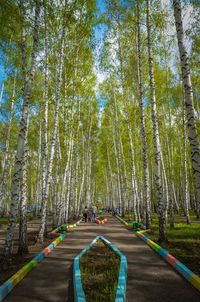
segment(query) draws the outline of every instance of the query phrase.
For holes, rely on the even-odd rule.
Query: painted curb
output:
[[[142,234],[149,231],[150,230],[141,230],[143,231],[138,231],[134,233],[141,239],[157,253],[159,254],[162,259],[163,259],[169,264],[185,279],[193,286],[199,291],[200,291],[200,277],[194,273],[186,266],[178,260],[171,254],[167,250],[163,248],[146,236]],[[122,217],[116,216],[120,221],[126,225],[128,223],[121,218]]]
[[[108,223],[108,219],[106,218],[103,220],[101,220],[95,219],[95,223],[98,224],[103,224]]]
[[[74,262],[73,270],[74,284],[74,294],[75,302],[86,302],[85,293],[84,293],[82,284],[81,279],[81,274],[79,264],[79,260],[81,257],[83,255],[94,245],[96,241],[100,239],[111,248],[114,252],[120,256],[120,266],[118,278],[118,282],[115,299],[115,302],[125,302],[126,300],[126,289],[127,269],[127,261],[126,256],[119,251],[114,245],[105,238],[102,236],[97,236],[86,248],[82,250],[80,254],[75,257]]]
[[[29,262],[26,264],[18,271],[11,277],[0,286],[0,302],[8,295],[17,284],[21,282],[26,275],[39,263],[58,245],[61,241],[65,238],[66,234],[60,234],[52,243],[45,248],[38,254]],[[78,226],[82,219],[76,223],[72,225],[69,225],[68,228]],[[52,231],[53,234],[57,232],[62,226],[60,226]]]
[[[160,246],[149,238],[142,234],[145,231],[141,232],[139,231],[135,234],[140,238],[148,245],[157,253],[159,254],[162,259],[163,259],[169,264],[183,277],[190,283],[199,291],[200,291],[200,277],[194,273],[186,266],[178,260],[171,254],[165,249]]]
[[[120,219],[120,223],[121,222],[127,226],[128,226],[130,225],[119,216],[117,215],[113,216],[116,217],[119,221]]]

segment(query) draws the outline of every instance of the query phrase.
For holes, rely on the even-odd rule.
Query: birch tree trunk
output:
[[[38,160],[37,165],[37,175],[36,179],[35,192],[34,197],[36,206],[35,211],[36,216],[38,216],[39,212],[39,209],[41,205],[41,190],[42,186],[41,171],[41,142],[42,140],[41,135],[42,130],[41,123],[40,124],[39,137],[38,148],[38,152],[37,156]]]
[[[62,74],[63,66],[64,55],[65,35],[65,23],[66,23],[65,19],[65,15],[64,13],[63,20],[62,28],[61,43],[61,49],[60,53],[58,71],[57,75],[56,88],[55,103],[54,124],[53,136],[52,138],[50,152],[48,163],[48,166],[46,180],[42,203],[42,213],[40,229],[38,237],[38,241],[42,243],[43,243],[45,232],[47,220],[47,205],[49,194],[50,185],[52,174],[53,160],[55,152],[56,145],[56,141],[58,136],[58,114],[60,101],[61,87]],[[65,2],[65,10],[66,8],[66,0]]]
[[[79,153],[78,146],[76,146],[75,151],[76,158],[76,162],[74,174],[74,190],[75,194],[74,207],[74,218],[77,218],[78,206],[78,180],[80,165],[80,157]],[[80,136],[79,134],[80,130],[80,123],[81,119],[80,114],[80,102],[79,100],[77,105],[78,109],[78,122],[77,129],[76,140],[78,143]]]
[[[197,206],[196,210],[198,219],[200,215],[200,155],[199,140],[196,127],[195,120],[193,100],[193,95],[191,78],[190,74],[189,59],[186,49],[184,41],[184,35],[183,28],[182,15],[181,0],[173,0],[174,14],[176,28],[179,52],[181,62],[182,74],[182,78],[184,91],[185,101],[187,119],[188,133],[188,137],[190,145],[190,149],[191,155],[192,165],[194,176],[195,186],[197,198]]]
[[[58,172],[59,168],[59,159],[60,159],[59,155],[58,148],[57,148],[55,156],[55,169],[53,177],[53,188],[52,205],[52,225],[53,229],[58,225],[57,222],[57,210],[58,192],[59,176]]]
[[[152,111],[153,134],[154,141],[155,163],[155,174],[156,192],[156,196],[158,208],[159,220],[159,242],[167,241],[166,230],[166,224],[165,205],[163,197],[162,183],[161,176],[161,164],[162,154],[160,140],[159,135],[157,115],[156,102],[155,90],[154,71],[153,61],[152,46],[151,28],[150,15],[150,0],[146,0],[147,6],[147,13],[146,18],[148,38],[148,54],[149,66],[150,88],[150,92]]]
[[[163,187],[162,185],[163,189],[163,197],[165,200],[164,206],[166,218],[167,221],[167,213],[169,205],[169,192],[168,185],[167,176],[166,174],[165,165],[162,152],[161,153],[161,167],[163,178]]]
[[[64,223],[68,223],[69,217],[69,209],[71,205],[70,203],[71,189],[72,174],[73,164],[74,147],[74,141],[72,138],[71,155],[70,153],[69,170],[67,184],[67,188],[66,199],[64,215]]]
[[[189,211],[189,197],[188,184],[188,180],[187,163],[187,150],[186,133],[186,126],[185,111],[185,107],[183,103],[183,140],[184,158],[184,173],[185,177],[184,182],[184,209],[186,217],[187,224],[191,224],[191,221]]]
[[[65,204],[66,186],[67,178],[67,174],[69,174],[70,163],[72,150],[73,146],[72,136],[72,134],[71,132],[70,138],[68,150],[68,155],[66,165],[63,173],[61,189],[61,194],[59,206],[59,210],[58,225],[60,225],[64,223],[65,211],[64,212]]]
[[[74,181],[74,189],[75,193],[74,208],[74,217],[75,219],[79,216],[77,216],[78,208],[78,178],[80,165],[80,161],[79,152],[76,152],[76,163],[74,177],[75,178]]]
[[[83,130],[82,131],[82,142],[83,140],[82,146],[83,144],[82,151],[83,152],[82,159],[82,174],[80,188],[78,198],[77,215],[77,217],[80,213],[82,209],[81,207],[81,203],[84,189],[85,177],[86,170],[85,163],[85,146]]]
[[[87,140],[86,157],[86,164],[87,162],[86,171],[86,205],[87,203],[88,207],[91,202],[91,175],[92,163],[91,156],[92,158],[91,149],[91,135],[93,119],[91,115],[91,105],[89,108],[89,119],[90,119],[88,132],[87,136]]]
[[[128,180],[126,164],[124,152],[122,141],[121,137],[119,138],[120,142],[120,145],[122,157],[124,179],[124,215],[127,207],[127,205],[131,204],[130,203],[129,201],[128,186]]]
[[[20,215],[19,226],[19,240],[18,253],[19,255],[23,255],[28,253],[28,247],[27,228],[26,212],[27,204],[27,162],[25,159],[27,158],[28,154],[28,145],[27,136],[25,139],[25,140],[24,161],[22,167],[22,173],[21,190],[21,194],[19,211]]]
[[[8,157],[10,145],[10,135],[12,123],[13,115],[13,111],[15,98],[16,88],[16,70],[15,70],[13,87],[13,91],[11,99],[10,111],[10,115],[9,119],[7,132],[6,136],[5,147],[5,152],[4,156],[2,160],[2,175],[0,181],[0,208],[3,207],[3,204],[5,196],[6,181],[6,177],[8,166]]]
[[[137,19],[138,24],[137,25],[138,29],[137,34],[137,41],[138,63],[138,87],[139,95],[140,117],[140,125],[141,129],[142,145],[142,152],[144,183],[144,192],[145,214],[145,221],[147,229],[150,228],[151,217],[150,208],[150,201],[149,180],[149,170],[148,166],[147,149],[147,144],[146,131],[144,113],[143,94],[142,73],[142,68],[141,47],[141,42],[140,21],[140,5],[139,0],[137,0]]]
[[[22,174],[23,162],[26,166],[27,159],[25,150],[27,133],[28,133],[28,127],[29,105],[30,99],[32,91],[33,79],[35,71],[36,63],[36,55],[39,39],[38,35],[39,31],[40,0],[35,0],[35,16],[33,34],[33,45],[31,57],[31,67],[28,75],[26,71],[27,67],[26,56],[26,45],[24,37],[25,35],[24,19],[26,13],[23,0],[20,0],[20,10],[22,22],[21,26],[22,42],[22,68],[24,71],[24,88],[23,95],[24,99],[21,119],[20,124],[19,134],[17,148],[16,156],[15,157],[14,172],[12,180],[11,199],[10,212],[9,214],[8,229],[5,242],[5,248],[4,255],[5,253],[5,258],[9,258],[12,253],[13,240],[16,224],[17,216],[20,194],[20,185],[22,182],[23,172]]]
[[[113,211],[115,207],[114,192],[113,177],[113,176],[110,160],[110,156],[108,151],[108,147],[107,149],[107,153],[108,169],[108,173],[110,177],[109,176],[110,180],[110,189],[111,193],[112,205],[112,209]]]
[[[42,195],[41,193],[42,200],[41,205],[43,204],[46,198],[46,186],[47,180],[48,160],[48,30],[47,17],[47,13],[46,0],[43,1],[44,11],[44,19],[45,35],[45,39],[44,48],[45,54],[44,75],[44,92],[43,97],[44,101],[43,110],[43,119],[42,123],[43,127],[42,140],[42,145],[41,149],[42,157]],[[40,210],[41,212],[41,207]]]
[[[137,210],[137,204],[139,203],[138,196],[138,192],[137,183],[135,177],[136,179],[136,173],[135,169],[136,169],[135,165],[134,152],[133,142],[131,129],[129,121],[128,122],[128,131],[129,141],[130,149],[131,167],[131,185],[133,201],[133,209],[136,221],[139,221],[139,214]]]
[[[114,105],[114,121],[113,134],[114,148],[116,159],[117,168],[118,178],[118,185],[119,203],[119,210],[121,214],[122,212],[122,216],[124,216],[124,201],[123,196],[122,181],[121,162],[121,154],[119,146],[119,140],[118,129],[119,123],[117,111],[117,106],[115,93],[113,91]]]

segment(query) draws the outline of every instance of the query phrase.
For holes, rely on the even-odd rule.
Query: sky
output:
[[[97,40],[101,40],[103,34],[105,29],[105,25],[101,24],[102,25],[96,26],[95,31],[95,37]],[[99,13],[104,13],[106,11],[106,7],[105,2],[104,0],[97,0],[97,8],[99,11]]]
[[[106,74],[101,71],[99,65],[99,56],[101,49],[103,46],[103,38],[106,27],[104,24],[99,24],[101,25],[96,26],[95,31],[96,47],[94,52],[95,64],[94,68],[94,72],[97,77],[97,83],[96,88],[95,90],[98,102],[98,104],[100,108],[104,108],[105,104],[105,100],[104,100],[100,97],[98,89],[98,85],[106,79]],[[104,13],[106,10],[105,0],[97,0],[97,4],[98,14]]]

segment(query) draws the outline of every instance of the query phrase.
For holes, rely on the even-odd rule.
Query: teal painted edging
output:
[[[194,273],[186,266],[178,260],[171,254],[168,251],[157,244],[149,238],[144,235],[139,231],[135,234],[140,238],[148,245],[157,253],[159,254],[162,259],[163,259],[169,264],[185,279],[199,291],[200,291],[200,277]]]
[[[105,238],[102,236],[98,236],[84,249],[83,249],[81,253],[75,257],[74,262],[73,270],[74,282],[74,294],[75,302],[86,302],[85,294],[83,290],[81,279],[81,274],[79,264],[79,260],[81,257],[83,255],[94,245],[96,241],[100,239],[101,240],[111,248],[114,252],[120,256],[120,266],[118,279],[118,283],[116,293],[115,302],[125,302],[126,300],[126,288],[127,268],[127,263],[126,256],[121,253],[114,245]]]
[[[42,262],[45,257],[65,238],[66,234],[61,234],[60,236],[55,239],[52,243],[39,253],[29,262],[26,264],[18,271],[11,277],[0,286],[0,302],[10,293],[17,284],[21,282],[24,278],[38,263]],[[80,223],[82,219],[75,224],[70,227],[74,227],[76,226]],[[53,233],[61,227],[59,227],[52,231],[52,233]]]
[[[173,267],[177,272],[193,286],[199,291],[200,291],[200,277],[193,272],[186,266],[178,260],[165,249],[160,246],[153,241],[149,238],[142,234],[142,233],[146,232],[144,230],[142,231],[138,231],[134,233],[141,239],[157,253],[161,256],[160,257]],[[127,224],[121,217],[117,216],[116,216],[122,223]]]

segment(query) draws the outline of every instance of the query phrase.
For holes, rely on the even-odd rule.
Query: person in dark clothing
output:
[[[88,209],[86,205],[83,213],[83,214],[85,222],[85,223],[88,222]]]

